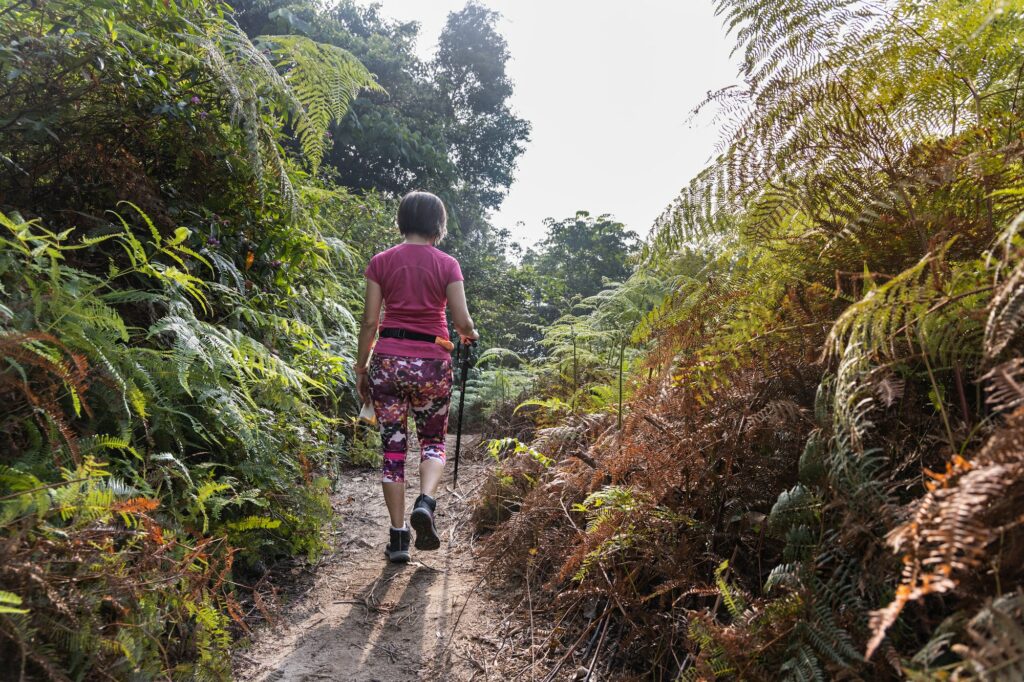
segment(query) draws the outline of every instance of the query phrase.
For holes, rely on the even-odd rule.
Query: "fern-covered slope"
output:
[[[186,2],[11,2],[0,11],[0,102],[0,414],[0,659],[26,679],[203,679],[228,677],[229,629],[245,627],[241,602],[266,566],[285,556],[315,556],[324,547],[323,528],[329,513],[327,477],[342,445],[341,417],[348,398],[361,256],[353,242],[372,250],[388,229],[390,207],[372,194],[357,197],[315,175],[330,122],[344,115],[348,102],[362,89],[376,87],[373,77],[349,54],[295,37],[264,37],[254,43],[232,23],[227,5]]]
[[[1012,1],[721,0],[717,6],[743,57],[743,86],[711,95],[725,129],[721,155],[687,187],[655,226],[637,275],[548,332],[549,360],[537,369],[543,430],[533,450],[557,461],[548,467],[526,448],[507,449],[477,517],[509,572],[552,594],[569,642],[589,626],[619,634],[597,659],[614,671],[630,670],[655,679],[931,679],[935,677],[1019,679],[1022,658],[1020,492],[1021,321],[1023,121],[1020,114],[1024,4]],[[614,418],[625,398],[622,428]]]

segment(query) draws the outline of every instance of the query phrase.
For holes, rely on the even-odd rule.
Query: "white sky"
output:
[[[507,69],[515,83],[513,109],[533,125],[531,140],[519,162],[516,179],[504,204],[494,217],[496,226],[511,228],[515,240],[529,246],[544,235],[543,218],[567,218],[581,208],[597,215],[608,212],[643,236],[683,185],[709,161],[719,136],[706,115],[688,124],[689,113],[710,91],[736,82],[736,67],[729,55],[732,43],[712,9],[712,0],[632,0],[628,3],[605,0],[484,0],[484,4],[504,15],[498,27],[507,40],[512,57]],[[379,0],[384,16],[421,22],[419,53],[430,58],[448,13],[462,8],[466,0]]]

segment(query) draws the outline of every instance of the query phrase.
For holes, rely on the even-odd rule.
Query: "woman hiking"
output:
[[[409,523],[416,532],[415,547],[419,550],[436,550],[441,544],[433,521],[437,503],[433,497],[445,464],[445,441],[453,379],[445,309],[447,304],[463,344],[480,338],[468,311],[461,270],[458,261],[435,247],[446,234],[447,215],[443,202],[431,193],[416,191],[405,194],[400,203],[396,221],[405,241],[372,257],[365,273],[367,282],[356,369],[358,394],[365,404],[372,402],[380,428],[383,450],[382,490],[390,518],[389,542],[384,552],[391,562],[409,562],[410,531],[405,522],[405,464],[407,449],[407,414],[411,406],[420,445],[420,494],[416,499]]]

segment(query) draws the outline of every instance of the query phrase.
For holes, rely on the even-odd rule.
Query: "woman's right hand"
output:
[[[372,404],[372,398],[370,388],[370,384],[367,372],[361,372],[357,374],[356,390],[363,404]]]
[[[470,345],[476,342],[480,337],[478,332],[474,327],[468,335],[461,332],[459,332],[461,343],[464,345]]]

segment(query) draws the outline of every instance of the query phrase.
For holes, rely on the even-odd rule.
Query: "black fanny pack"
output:
[[[398,328],[383,328],[379,330],[379,337],[411,340],[420,341],[436,344],[450,351],[454,349],[454,344],[449,340],[441,337],[419,332]]]

